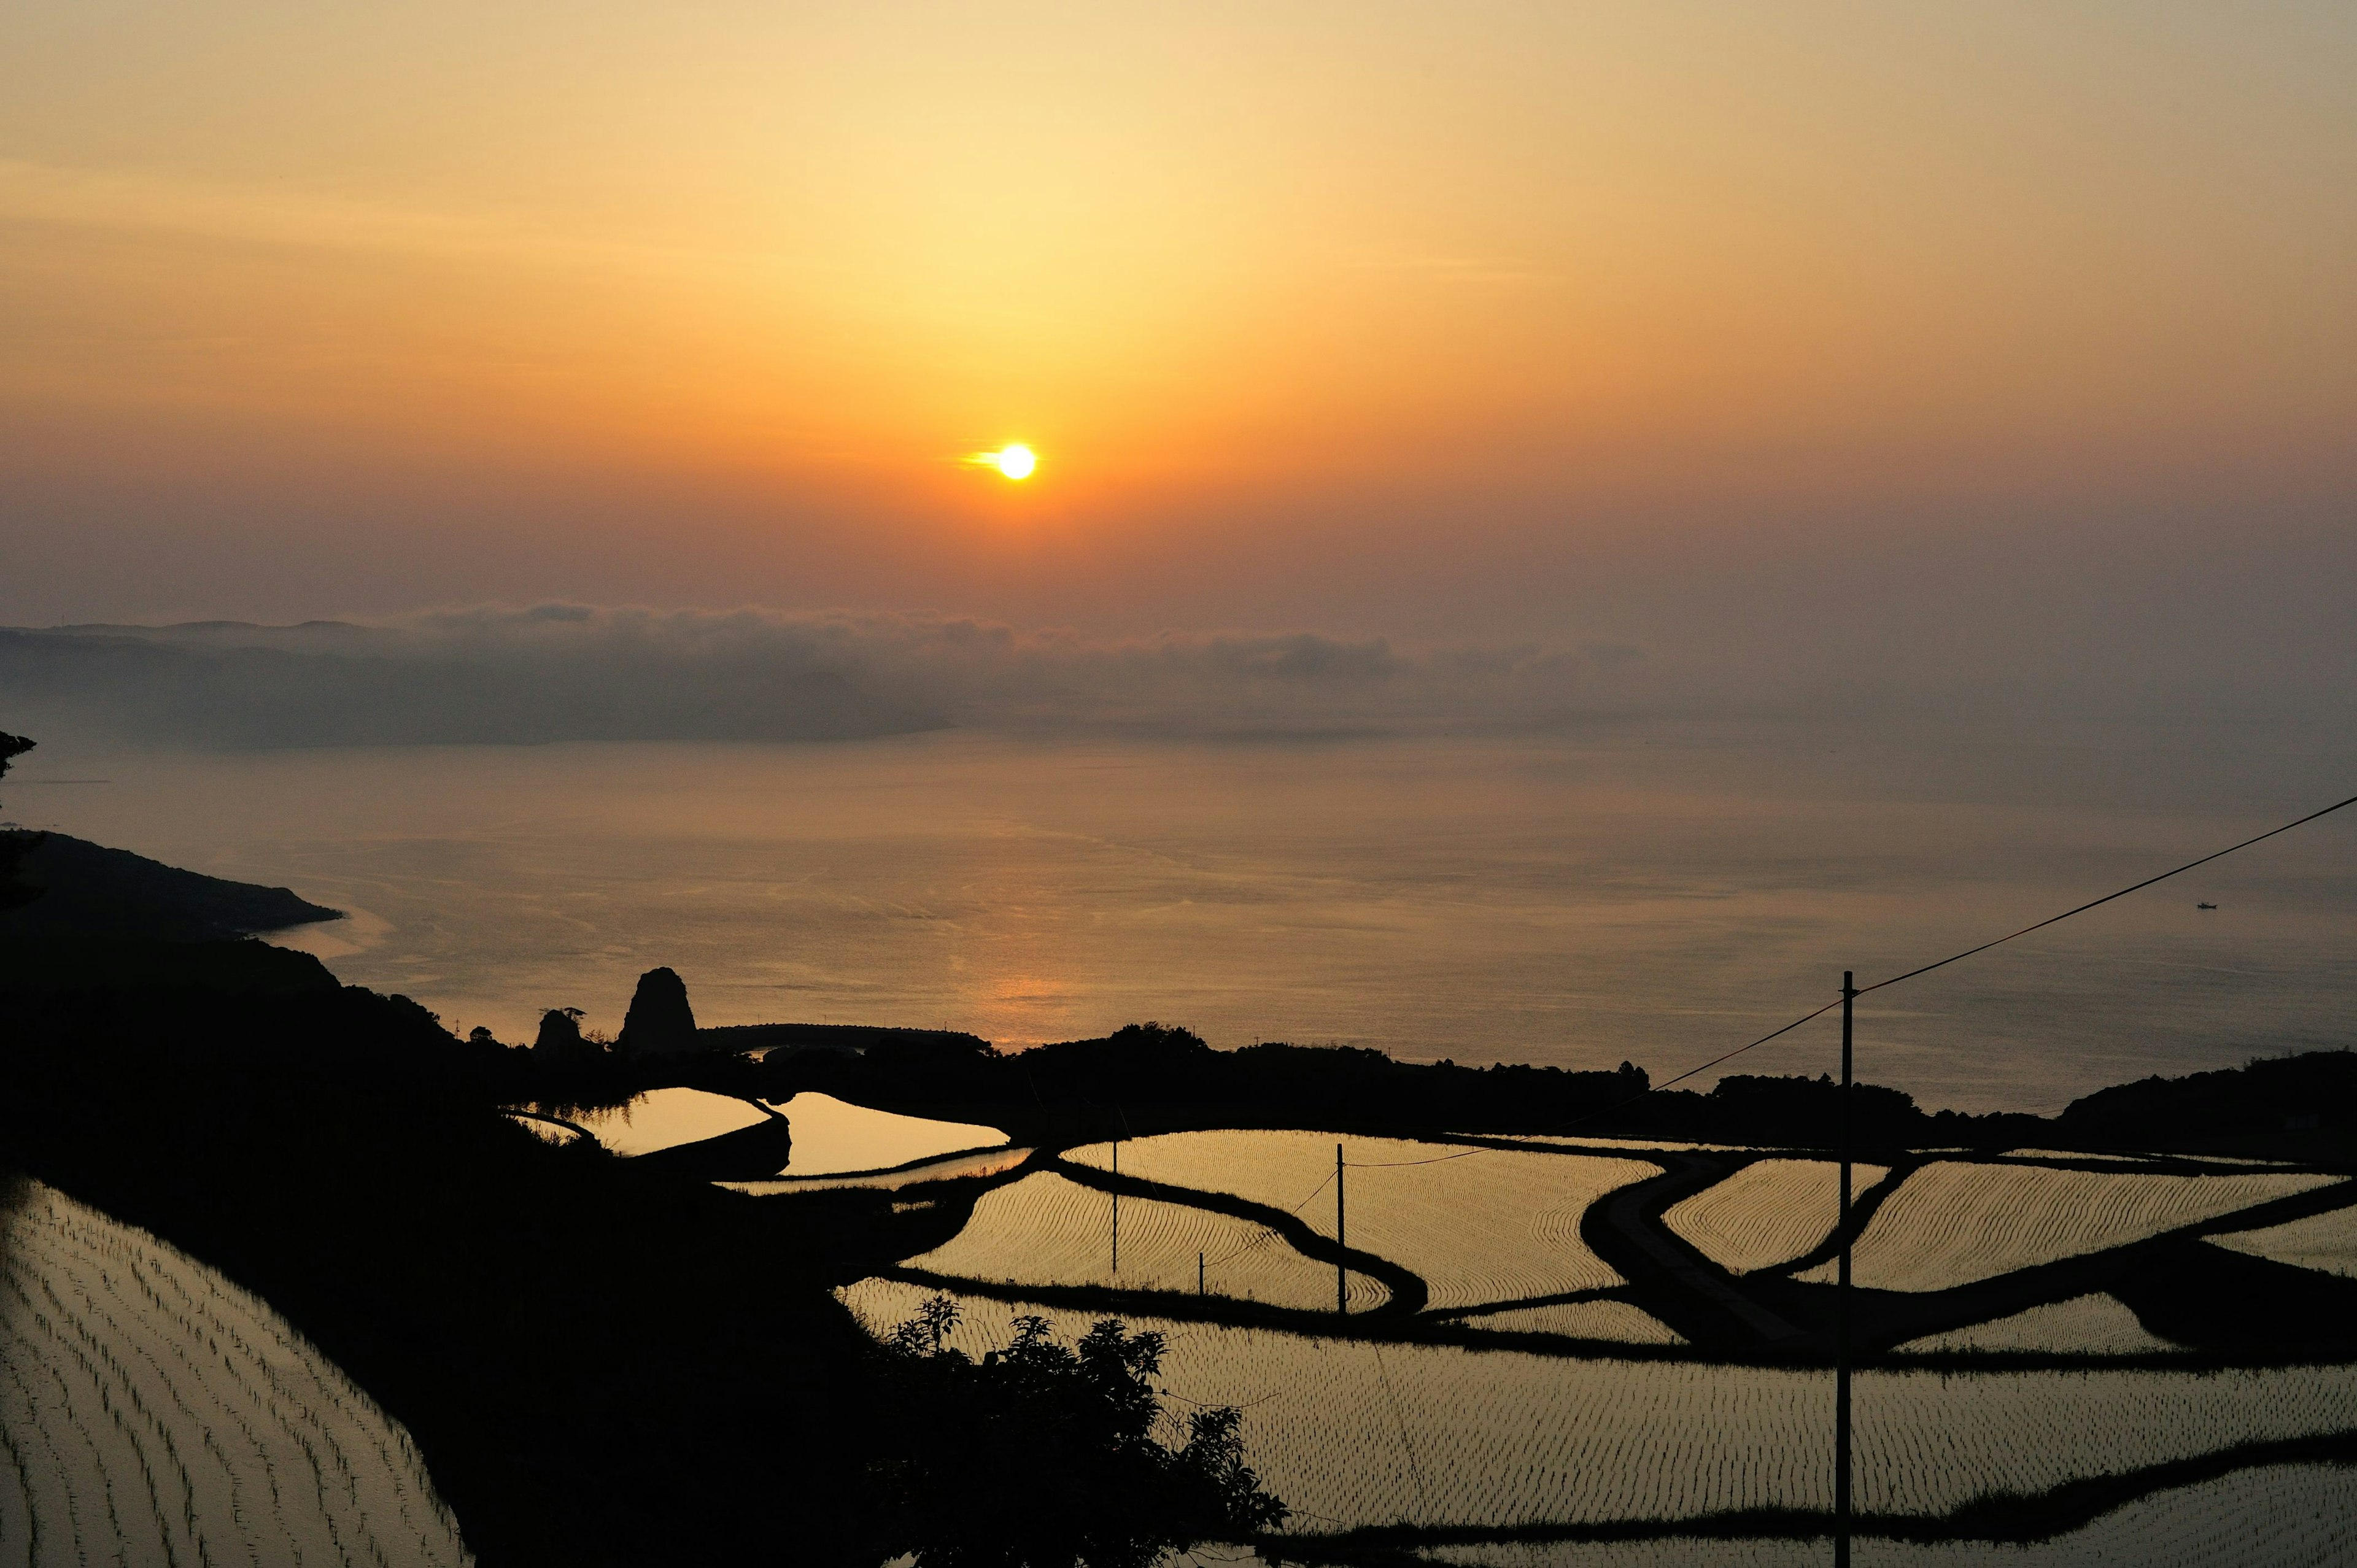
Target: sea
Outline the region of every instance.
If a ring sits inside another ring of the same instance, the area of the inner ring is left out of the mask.
[[[50,736],[0,788],[0,813],[221,876],[289,887],[349,917],[270,939],[316,953],[348,982],[414,997],[452,1026],[527,1040],[544,1008],[580,1006],[589,1028],[617,1031],[640,972],[673,967],[704,1024],[797,1021],[961,1028],[1008,1047],[1101,1035],[1136,1020],[1188,1026],[1223,1048],[1270,1040],[1371,1047],[1404,1059],[1646,1068],[1658,1083],[1686,1073],[1833,999],[1846,970],[1865,986],[2032,923],[2357,793],[2357,744],[2287,725],[1837,725],[1802,719],[1620,717],[1513,732],[1189,735],[956,729],[867,741],[793,745],[651,743],[201,752]],[[1928,1109],[2052,1111],[2101,1086],[2357,1039],[2357,807],[1859,1001],[1856,1048],[1860,1078],[1906,1090]],[[1685,1078],[1838,1071],[1835,1015]]]

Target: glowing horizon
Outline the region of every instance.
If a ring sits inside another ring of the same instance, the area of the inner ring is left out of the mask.
[[[2321,5],[2146,20],[1950,1],[1878,16],[1825,5],[1701,13],[1622,4],[1584,10],[1059,6],[901,16],[836,5],[656,18],[632,7],[294,17],[253,0],[197,14],[127,0],[128,16],[41,1],[0,27],[0,458],[20,580],[0,590],[0,618],[333,612],[560,593],[601,602],[929,605],[1034,619],[1633,632],[1635,596],[1812,552],[1906,553],[2139,518],[2223,550],[2231,529],[2289,539],[2357,494],[2347,423],[2357,394],[2345,82],[2357,69],[2357,19]],[[1050,456],[1029,478],[984,484],[952,459],[985,445]]]

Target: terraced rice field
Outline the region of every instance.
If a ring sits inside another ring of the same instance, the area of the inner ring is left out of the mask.
[[[769,1113],[749,1101],[694,1089],[668,1088],[650,1091],[614,1110],[582,1112],[566,1118],[587,1128],[604,1146],[619,1155],[637,1155],[721,1135],[768,1121]]]
[[[1464,1146],[1370,1138],[1344,1138],[1347,1176],[1347,1240],[1417,1273],[1430,1286],[1430,1307],[1442,1308],[1608,1287],[1623,1282],[1580,1240],[1579,1224],[1589,1205],[1615,1188],[1658,1174],[1661,1167],[1647,1161],[1532,1152],[1480,1150],[1466,1158]],[[1228,1193],[1301,1215],[1326,1236],[1334,1233],[1332,1178],[1336,1138],[1329,1134],[1281,1132],[1202,1132],[1124,1141],[1118,1153],[1121,1174],[1201,1190]],[[1093,1144],[1069,1154],[1071,1162],[1108,1169],[1113,1163],[1113,1144]]]
[[[1472,1134],[1487,1138],[1493,1137],[1521,1144],[1560,1149],[1594,1149],[1606,1154],[1689,1151],[1749,1153],[1749,1146],[1714,1143],[1548,1133],[1484,1134]]]
[[[1038,1172],[984,1194],[966,1227],[947,1245],[908,1262],[909,1266],[938,1273],[1008,1284],[1117,1286],[1124,1289],[1195,1292],[1199,1253],[1206,1258],[1207,1289],[1228,1297],[1302,1309],[1331,1310],[1335,1300],[1335,1269],[1299,1254],[1272,1230],[1239,1219],[1171,1203],[1124,1197],[1119,1204],[1119,1267],[1114,1265],[1114,1197],[1049,1172]],[[1383,1286],[1361,1274],[1349,1277],[1352,1309],[1370,1310],[1389,1297]]]
[[[2124,1304],[2105,1293],[2093,1293],[2072,1300],[2044,1305],[2002,1318],[1910,1341],[1897,1348],[1903,1352],[2019,1351],[2115,1355],[2165,1353],[2180,1348],[2150,1333]]]
[[[1991,1542],[1915,1544],[1867,1538],[1857,1541],[1853,1561],[1861,1568],[2337,1568],[2357,1560],[2357,1469],[2323,1466],[2281,1466],[2266,1467],[2141,1498],[2053,1541],[2029,1548]],[[1823,1568],[1827,1553],[1822,1541],[1712,1541],[1688,1538],[1651,1541],[1442,1547],[1429,1552],[1429,1561],[1457,1568]]]
[[[716,1185],[754,1196],[834,1189],[862,1188],[894,1190],[928,1182],[976,1177],[1002,1174],[1018,1167],[1035,1151],[1027,1147],[1011,1146],[968,1155],[954,1155],[900,1169],[854,1172],[832,1176],[782,1176],[759,1180],[721,1182]]]
[[[174,1248],[37,1183],[16,1181],[0,1196],[0,1561],[3,1564],[362,1564],[417,1568],[472,1562],[405,1432],[264,1304]]]
[[[1865,1288],[1932,1292],[2135,1240],[2333,1182],[2331,1176],[2292,1174],[2223,1174],[2201,1176],[2099,1172],[1941,1161],[1917,1170],[1877,1212],[1854,1250],[1854,1279]],[[1799,1277],[1814,1283],[1833,1283],[1836,1267],[1831,1262]]]
[[[1730,1176],[1672,1207],[1663,1218],[1671,1230],[1731,1273],[1743,1273],[1777,1265],[1803,1255],[1830,1236],[1839,1217],[1839,1166],[1835,1161],[1766,1159],[1747,1165]],[[1888,1174],[1884,1166],[1853,1165],[1853,1194],[1861,1193]]]
[[[2314,1269],[2346,1277],[2357,1277],[2357,1205],[2268,1228],[2221,1234],[2208,1238],[2212,1244],[2299,1267]]]
[[[1004,1146],[1007,1141],[1005,1132],[994,1127],[903,1115],[851,1104],[829,1095],[805,1090],[793,1096],[780,1108],[791,1123],[792,1148],[783,1176],[813,1176],[879,1170],[960,1152]]]
[[[1319,1530],[1397,1521],[1497,1528],[1526,1523],[1688,1519],[1708,1512],[1762,1507],[1827,1508],[1833,1378],[1829,1371],[1566,1358],[1334,1339],[1131,1316],[1132,1326],[1166,1332],[1171,1348],[1159,1384],[1187,1400],[1245,1406],[1243,1432],[1255,1466],[1299,1513],[1292,1528]],[[1992,1490],[2038,1494],[2062,1483],[2216,1452],[2241,1442],[2357,1430],[2357,1368],[2300,1368],[2216,1372],[1862,1372],[1857,1381],[1857,1498],[1863,1509],[1939,1515]],[[856,1310],[879,1328],[907,1316],[925,1292],[871,1280],[844,1293]],[[1017,1307],[970,1298],[958,1342],[975,1352],[1003,1344]],[[1047,1312],[1066,1336],[1085,1328],[1089,1315]]]
[[[1615,1299],[1512,1308],[1464,1317],[1458,1321],[1467,1327],[1504,1332],[1556,1334],[1571,1337],[1637,1344],[1671,1345],[1686,1343],[1682,1337],[1640,1307]]]

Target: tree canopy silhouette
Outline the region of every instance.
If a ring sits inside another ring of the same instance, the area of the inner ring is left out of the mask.
[[[948,1342],[961,1312],[952,1297],[935,1294],[887,1338],[902,1388],[931,1419],[888,1480],[905,1541],[924,1568],[1146,1568],[1167,1553],[1208,1540],[1241,1540],[1281,1523],[1290,1511],[1243,1461],[1240,1412],[1225,1407],[1197,1410],[1175,1447],[1157,1439],[1163,1413],[1153,1384],[1167,1345],[1159,1333],[1128,1331],[1118,1319],[1098,1321],[1071,1347],[1056,1341],[1047,1318],[1026,1315],[1012,1319],[1012,1342],[976,1361]]]

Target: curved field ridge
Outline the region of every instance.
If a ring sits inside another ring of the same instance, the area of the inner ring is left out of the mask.
[[[1499,1312],[1468,1316],[1458,1320],[1465,1327],[1509,1332],[1555,1334],[1579,1338],[1656,1345],[1679,1345],[1687,1342],[1658,1319],[1631,1304],[1617,1300],[1600,1300],[1506,1309]]]
[[[1394,1523],[1502,1529],[1523,1524],[1678,1520],[1757,1508],[1829,1509],[1833,1375],[1829,1370],[1580,1359],[1324,1337],[1125,1316],[1131,1326],[1165,1332],[1169,1350],[1157,1384],[1186,1401],[1240,1405],[1249,1461],[1297,1512],[1291,1528],[1311,1533]],[[1941,1516],[1993,1491],[2036,1495],[2064,1484],[2213,1454],[2242,1444],[2357,1431],[2357,1367],[2302,1367],[2240,1371],[1861,1371],[1855,1380],[1857,1504],[1863,1512]],[[925,1291],[871,1279],[841,1293],[877,1329],[909,1316]],[[957,1342],[972,1354],[1004,1344],[1019,1305],[967,1298]],[[1093,1315],[1040,1309],[1064,1337],[1084,1330]]]
[[[2128,1307],[2108,1294],[2093,1293],[2067,1301],[2042,1305],[2002,1318],[1916,1339],[1896,1347],[1900,1352],[2022,1351],[2125,1355],[2170,1352],[2182,1348],[2149,1333]]]
[[[1439,1157],[1467,1153],[1461,1146],[1298,1132],[1222,1131],[1169,1134],[1123,1142],[1118,1165],[1124,1176],[1240,1197],[1300,1215],[1327,1237],[1334,1229],[1333,1165],[1336,1142],[1346,1146],[1347,1243],[1394,1262],[1428,1283],[1430,1309],[1607,1287],[1625,1283],[1580,1240],[1579,1223],[1589,1204],[1619,1187],[1659,1174],[1661,1166],[1639,1160],[1484,1149],[1458,1160]],[[1098,1144],[1069,1152],[1066,1159],[1103,1169],[1111,1166],[1113,1144]]]
[[[1857,1542],[1857,1561],[1867,1568],[2339,1568],[2357,1560],[2357,1469],[2319,1464],[2263,1466],[2136,1500],[2075,1530],[2031,1548],[1984,1541],[1916,1544],[1867,1538]],[[1451,1568],[1823,1568],[1828,1554],[1823,1541],[1712,1541],[1684,1538],[1640,1541],[1440,1546],[1421,1553],[1427,1561]]]
[[[1671,1230],[1732,1273],[1746,1273],[1799,1258],[1830,1236],[1838,1218],[1839,1165],[1829,1161],[1768,1158],[1745,1166],[1721,1182],[1670,1208],[1663,1218]],[[1861,1194],[1889,1173],[1884,1166],[1853,1165],[1853,1195]]]
[[[716,1137],[769,1121],[770,1113],[748,1101],[700,1090],[669,1088],[651,1090],[613,1110],[580,1112],[568,1118],[587,1129],[608,1149],[619,1155],[638,1155]]]
[[[0,1562],[12,1564],[123,1563],[365,1564],[417,1568],[473,1562],[405,1432],[262,1301],[148,1233],[123,1225],[37,1182],[12,1182],[0,1214]]]
[[[1229,1216],[1150,1199],[1125,1197],[1120,1201],[1120,1268],[1112,1267],[1114,1198],[1049,1172],[1038,1172],[984,1194],[966,1225],[950,1242],[907,1263],[927,1273],[1018,1285],[1087,1285],[1134,1290],[1196,1291],[1198,1253],[1207,1256],[1206,1285],[1212,1294],[1305,1310],[1331,1309],[1335,1297],[1335,1270],[1297,1252],[1271,1230]],[[1379,1282],[1354,1273],[1349,1276],[1351,1305],[1369,1311],[1389,1297]]]
[[[1888,1290],[1935,1291],[2126,1243],[2340,1180],[2326,1175],[2236,1174],[2201,1176],[2098,1172],[1942,1161],[1928,1165],[1909,1177],[1876,1214],[1854,1249],[1854,1278],[1860,1286]],[[1831,1261],[1798,1277],[1812,1283],[1834,1283],[1836,1265]]]
[[[2357,1205],[2265,1229],[2209,1236],[2212,1244],[2298,1267],[2314,1269],[2347,1277],[2357,1277]]]

